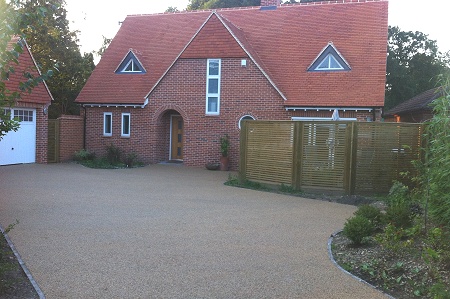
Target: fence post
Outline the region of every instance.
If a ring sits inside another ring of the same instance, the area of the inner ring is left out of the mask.
[[[248,133],[249,121],[243,121],[241,125],[240,138],[240,154],[238,178],[240,183],[242,183],[246,180],[247,174],[247,154],[248,142],[247,137],[248,139]]]
[[[302,140],[304,129],[304,122],[294,122],[293,147],[293,158],[292,187],[296,190],[301,190],[301,182],[302,162],[302,157],[303,153]]]
[[[347,161],[345,179],[344,177],[345,190],[348,195],[352,195],[355,194],[356,182],[357,155],[358,137],[358,126],[357,122],[349,122],[350,129],[346,132],[348,132],[346,140],[348,152],[346,153]]]

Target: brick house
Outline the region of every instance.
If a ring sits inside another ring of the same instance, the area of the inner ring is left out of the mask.
[[[0,107],[11,111],[11,117],[19,118],[20,126],[17,132],[12,131],[7,133],[0,142],[0,165],[4,165],[24,163],[47,163],[48,123],[47,110],[53,98],[45,82],[43,82],[34,87],[31,93],[23,92],[21,97],[13,107]],[[18,59],[19,64],[14,66],[15,72],[10,74],[9,79],[4,82],[6,88],[12,91],[17,91],[19,87],[19,83],[27,80],[23,75],[26,72],[35,76],[39,75],[38,67],[28,46],[24,40],[22,40],[23,52]],[[7,47],[11,47],[19,41],[18,38],[13,38]]]
[[[232,169],[237,169],[240,125],[243,119],[269,120],[291,120],[331,119],[334,111],[342,119],[363,121],[380,119],[384,100],[386,62],[388,1],[384,0],[344,0],[299,4],[280,5],[280,0],[261,1],[263,6],[215,10],[128,16],[76,100],[83,108],[86,119],[86,148],[99,154],[104,153],[105,147],[112,143],[127,152],[136,152],[140,159],[148,163],[172,160],[182,160],[186,166],[202,166],[219,158],[219,138],[225,134],[230,136],[231,144],[230,157]]]

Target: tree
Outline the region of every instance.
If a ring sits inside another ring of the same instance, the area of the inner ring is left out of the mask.
[[[54,7],[47,8],[38,6],[26,13],[22,12],[25,2],[21,0],[11,0],[7,2],[4,0],[0,0],[0,97],[0,126],[0,141],[4,135],[10,131],[16,131],[19,126],[17,121],[11,119],[10,115],[4,108],[14,106],[17,100],[26,92],[31,93],[33,88],[52,75],[53,71],[52,67],[48,67],[48,71],[39,76],[33,76],[29,73],[23,73],[23,82],[20,82],[18,86],[8,89],[5,83],[11,74],[15,73],[15,67],[19,63],[18,59],[23,50],[24,45],[23,40],[25,37],[25,31],[34,24],[40,24],[45,16],[49,16],[53,14]]]
[[[112,38],[106,38],[106,37],[102,35],[103,41],[102,45],[98,51],[95,51],[95,55],[96,54],[101,57],[104,53],[108,47],[111,42],[112,42]]]
[[[436,41],[428,39],[428,35],[418,31],[414,32],[410,31],[406,32],[402,31],[397,27],[390,27],[389,28],[386,86],[385,105],[386,109],[391,108],[408,99],[426,90],[436,87],[438,80],[438,75],[448,72],[448,54],[443,54],[439,52]]]
[[[165,12],[168,13],[172,12],[172,13],[176,12],[180,12],[179,11],[177,7],[173,7],[171,6],[167,8]]]
[[[260,4],[260,0],[190,0],[190,2],[188,5],[187,10],[209,9],[222,8],[238,7],[253,6],[259,6]]]
[[[41,69],[46,70],[50,69],[55,63],[58,63],[58,70],[54,75],[51,80],[47,81],[48,86],[55,100],[49,108],[49,118],[56,118],[62,114],[79,114],[79,107],[73,102],[75,100],[95,66],[93,62],[93,54],[89,53],[82,55],[78,46],[77,31],[69,31],[69,23],[66,16],[67,12],[65,8],[65,0],[27,0],[21,10],[22,13],[26,14],[34,10],[38,7],[54,10],[54,14],[45,16],[40,23],[33,22],[25,31],[27,41],[35,58]]]

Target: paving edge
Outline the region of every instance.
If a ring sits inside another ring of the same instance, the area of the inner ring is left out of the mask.
[[[382,291],[373,285],[362,279],[349,272],[344,269],[335,261],[331,248],[332,242],[335,236],[343,231],[344,230],[339,230],[331,234],[331,235],[328,240],[328,254],[330,259],[336,267],[342,271],[343,272],[352,277],[358,281],[363,283],[367,285],[391,299],[396,299],[396,298]]]
[[[17,259],[22,269],[37,293],[40,299],[45,299],[45,295],[44,294],[32,276],[14,245],[9,237],[5,232],[3,228],[0,223],[0,230]]]

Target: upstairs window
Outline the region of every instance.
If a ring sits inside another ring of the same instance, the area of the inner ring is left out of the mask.
[[[316,70],[343,70],[344,68],[336,59],[332,54],[328,54],[325,58],[315,69]]]
[[[219,115],[220,111],[220,89],[221,59],[207,59],[207,69],[206,104],[206,114],[213,115]]]
[[[329,43],[321,52],[308,69],[308,71],[347,71],[351,70],[350,66],[343,57],[337,50],[332,43]]]
[[[118,67],[115,72],[119,74],[125,74],[129,73],[136,74],[141,74],[146,73],[146,71],[139,60],[131,50],[130,50]]]

